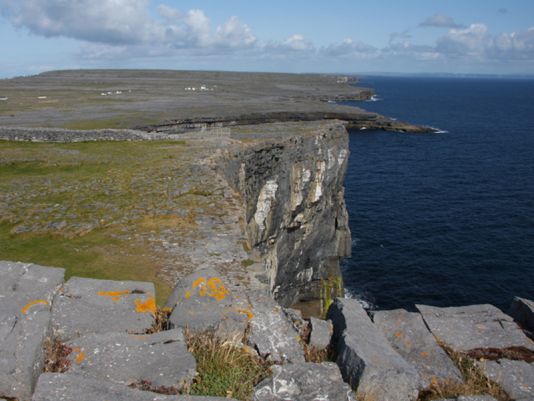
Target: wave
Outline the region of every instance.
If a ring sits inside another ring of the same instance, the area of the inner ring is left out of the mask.
[[[443,130],[439,128],[431,126],[430,127],[434,132],[435,133],[442,134],[446,134],[450,132],[447,130]]]
[[[370,99],[366,100],[368,102],[376,102],[384,100],[376,95],[372,95]]]
[[[376,309],[376,305],[374,304],[369,300],[360,294],[357,293],[352,290],[345,288],[345,298],[348,299],[354,299],[358,301],[363,308],[367,311],[372,311]]]

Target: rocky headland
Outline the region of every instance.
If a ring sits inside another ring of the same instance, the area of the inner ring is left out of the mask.
[[[344,298],[339,262],[350,254],[350,237],[343,185],[348,156],[347,126],[417,132],[431,131],[357,109],[335,105],[335,100],[368,98],[373,92],[350,85],[350,81],[329,76],[145,71],[75,71],[51,73],[0,82],[0,86],[11,102],[0,111],[0,175],[0,241],[0,316],[0,401],[38,401],[140,400],[144,401],[215,400],[219,397],[256,400],[475,401],[534,400],[534,302],[517,298],[507,314],[488,304],[446,309],[419,305],[417,313],[400,310],[369,313],[355,300]]]

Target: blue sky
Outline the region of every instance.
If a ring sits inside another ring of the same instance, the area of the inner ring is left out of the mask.
[[[180,0],[0,0],[1,77],[31,74],[51,69],[76,68],[156,68],[312,72],[341,72],[534,74],[534,0],[446,0],[360,1],[352,0],[308,1]]]

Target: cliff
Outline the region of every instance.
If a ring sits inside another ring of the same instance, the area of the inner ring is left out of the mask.
[[[229,181],[244,198],[246,231],[250,245],[259,251],[263,258],[271,290],[276,300],[286,307],[303,301],[318,300],[324,291],[330,292],[329,296],[342,295],[342,290],[339,260],[350,255],[351,239],[344,199],[344,179],[348,158],[348,135],[342,122],[326,123],[300,124],[301,134],[286,135],[283,126],[268,127],[263,140],[243,150],[229,152],[224,173]],[[277,130],[278,140],[269,139],[268,130]]]

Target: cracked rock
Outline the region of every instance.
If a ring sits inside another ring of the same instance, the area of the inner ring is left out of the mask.
[[[49,332],[50,312],[52,302],[55,292],[63,281],[64,269],[50,268],[31,264],[8,262],[0,262],[0,395],[10,398],[16,398],[21,401],[28,401],[31,397],[32,390],[38,376],[42,369],[44,356],[42,349],[43,342]]]

